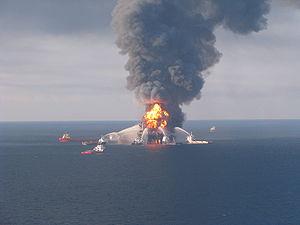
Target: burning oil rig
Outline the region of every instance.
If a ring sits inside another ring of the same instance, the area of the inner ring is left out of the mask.
[[[164,108],[162,104],[158,103],[154,103],[148,105],[145,113],[139,125],[140,129],[137,134],[137,138],[134,140],[133,144],[175,144],[176,142],[174,135],[170,134],[169,133],[167,128],[170,115]]]
[[[117,132],[113,132],[105,135],[98,141],[101,142],[105,142],[108,144],[131,144],[136,145],[159,144],[169,145],[182,144],[208,144],[208,141],[195,141],[192,134],[179,127],[169,128],[168,124],[170,116],[169,112],[166,110],[163,104],[158,102],[154,102],[154,103],[147,105],[146,111],[139,124]]]

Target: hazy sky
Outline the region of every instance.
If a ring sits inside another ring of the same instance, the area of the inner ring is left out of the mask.
[[[112,120],[137,119],[141,117],[144,108],[135,101],[134,94],[125,89],[127,72],[123,69],[127,58],[118,54],[118,50],[114,44],[114,36],[110,26],[111,12],[117,0],[0,0],[0,121],[18,120]],[[233,34],[220,28],[216,31],[218,49],[223,55],[221,62],[211,69],[202,92],[202,98],[183,108],[189,119],[253,119],[300,118],[300,65],[299,61],[300,51],[300,0],[278,1],[272,3],[272,10],[268,17],[269,21],[268,29],[256,34],[245,36]]]

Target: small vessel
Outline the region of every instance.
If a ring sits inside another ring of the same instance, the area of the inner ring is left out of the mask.
[[[201,145],[205,144],[209,144],[211,143],[205,140],[193,140],[187,144],[196,144],[194,145],[200,144],[198,145],[202,144]]]
[[[86,141],[82,141],[81,144],[85,146],[88,145],[96,144],[97,142],[98,141],[88,140]]]
[[[188,136],[186,140],[187,144],[197,144],[195,145],[200,144],[198,145],[203,144],[210,144],[211,142],[204,140],[195,140],[193,135],[192,132],[191,132],[189,136]]]
[[[93,149],[84,151],[79,154],[83,155],[89,155],[94,154],[103,153],[105,149],[105,147],[104,143],[101,143],[99,144],[95,147]]]
[[[104,152],[105,148],[105,145],[104,144],[101,144],[97,145],[97,146],[93,148],[93,152],[96,153],[100,153]]]
[[[69,133],[64,133],[63,136],[58,138],[59,142],[64,143],[72,141],[71,140],[71,135],[70,137]]]
[[[84,151],[79,154],[83,155],[89,155],[93,154],[93,151],[91,150],[86,150],[88,151]]]
[[[133,142],[132,145],[143,145],[144,143],[143,139],[141,137],[137,137]]]
[[[209,131],[211,133],[216,132],[216,127],[214,126],[210,128]]]

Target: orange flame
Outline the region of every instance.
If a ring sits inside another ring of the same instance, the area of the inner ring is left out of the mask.
[[[169,113],[165,110],[163,109],[159,103],[156,103],[151,106],[149,111],[146,112],[143,118],[144,118],[145,124],[147,128],[156,129],[159,127],[164,128],[166,127],[168,123],[167,122],[169,118]]]

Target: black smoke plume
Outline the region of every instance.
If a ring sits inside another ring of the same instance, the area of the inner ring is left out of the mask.
[[[257,32],[266,27],[267,21],[264,16],[269,12],[269,2],[265,0],[119,0],[113,12],[113,19],[112,24],[117,36],[116,44],[121,49],[121,53],[129,57],[125,68],[130,72],[127,78],[127,86],[129,90],[134,90],[138,100],[146,105],[154,101],[163,102],[170,114],[169,128],[171,129],[175,126],[182,126],[184,115],[181,109],[181,105],[190,103],[193,99],[199,99],[202,88],[204,84],[203,72],[219,61],[221,54],[215,47],[216,39],[214,32],[216,27],[221,26],[236,33],[245,34],[252,32]]]
[[[281,2],[289,6],[293,7],[300,8],[300,0],[281,0]]]

